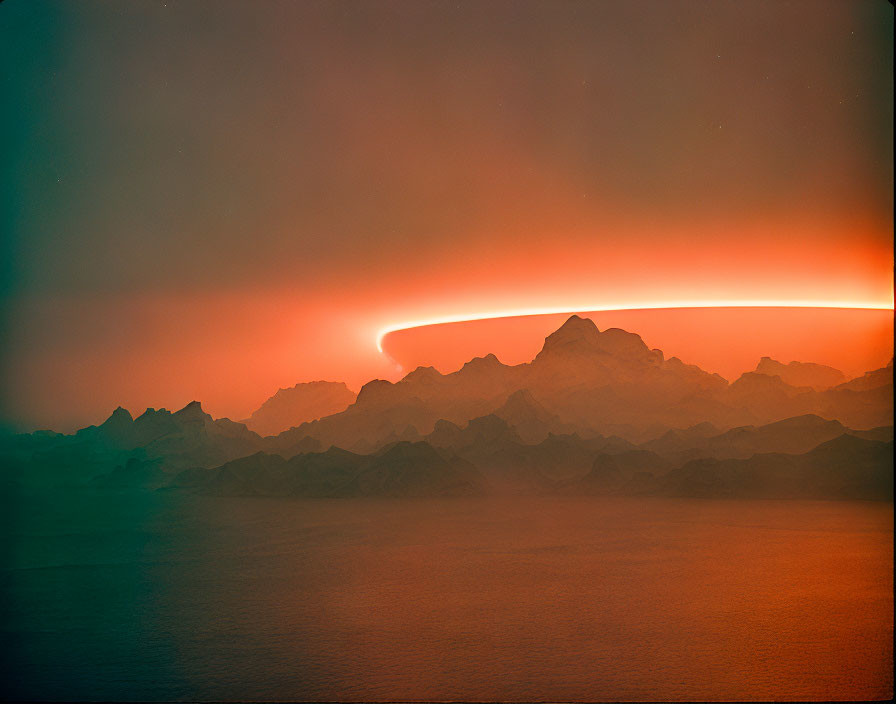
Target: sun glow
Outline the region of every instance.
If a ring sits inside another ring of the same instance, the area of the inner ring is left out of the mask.
[[[740,300],[726,301],[709,302],[703,301],[684,301],[604,306],[533,308],[494,312],[472,313],[444,316],[425,320],[409,321],[386,326],[377,331],[376,346],[380,354],[384,353],[383,340],[391,333],[411,329],[443,324],[469,322],[483,320],[543,315],[572,314],[591,312],[610,312],[636,310],[653,310],[695,308],[827,308],[876,310],[894,310],[894,303],[864,302],[781,300],[777,301],[759,300]]]

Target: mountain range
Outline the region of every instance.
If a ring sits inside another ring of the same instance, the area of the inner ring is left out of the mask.
[[[355,396],[343,383],[314,382],[280,390],[243,423],[211,418],[196,401],[176,412],[148,409],[136,418],[120,407],[103,423],[67,436],[47,431],[0,437],[4,484],[11,487],[73,485],[162,488],[231,495],[360,496],[437,496],[491,493],[626,494],[840,498],[892,498],[893,363],[848,381],[840,371],[822,365],[794,362],[785,365],[767,357],[733,383],[646,345],[638,335],[617,328],[600,331],[592,321],[573,315],[549,337],[531,363],[504,366],[493,354],[475,358],[450,375],[422,366],[395,383],[374,379]]]
[[[275,435],[291,427],[345,410],[358,396],[342,382],[315,381],[297,384],[293,387],[280,389],[247,418],[241,422],[251,430],[263,436]]]
[[[295,444],[311,437],[325,446],[335,445],[366,453],[392,440],[421,438],[432,431],[438,419],[459,423],[497,410],[516,392],[526,392],[542,406],[542,420],[525,432],[574,431],[584,434],[616,434],[638,443],[671,428],[689,427],[707,421],[723,429],[750,424],[762,424],[810,413],[837,420],[851,427],[866,428],[890,424],[893,410],[892,365],[865,375],[869,382],[860,388],[857,380],[819,390],[810,386],[793,386],[780,376],[757,371],[745,373],[733,383],[673,357],[666,360],[661,350],[650,350],[638,335],[617,329],[599,330],[591,320],[573,316],[545,340],[544,346],[532,362],[512,366],[504,365],[493,355],[473,359],[456,372],[445,375],[430,367],[420,367],[395,383],[376,379],[363,386],[355,402],[342,412],[302,424],[279,435],[277,449],[289,453]],[[817,386],[821,377],[839,381],[823,365],[781,365],[765,358],[756,369],[796,368],[799,380],[810,377]]]

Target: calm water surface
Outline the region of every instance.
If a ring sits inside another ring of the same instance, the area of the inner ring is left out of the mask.
[[[311,501],[201,498],[151,492],[8,498],[2,571],[4,695],[11,699],[176,700],[180,699],[439,700],[566,700],[887,699],[893,692],[893,505],[879,503],[565,499],[402,501]]]

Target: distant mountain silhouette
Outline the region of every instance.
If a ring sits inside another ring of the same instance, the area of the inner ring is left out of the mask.
[[[837,421],[828,421],[814,414],[806,414],[757,427],[752,425],[734,428],[726,432],[708,436],[686,431],[670,431],[660,439],[644,443],[642,447],[656,452],[668,458],[681,461],[698,457],[710,457],[719,459],[746,458],[758,453],[782,452],[797,454],[805,452],[826,441],[852,431]]]
[[[470,464],[458,457],[446,458],[425,442],[398,442],[372,455],[361,455],[334,448],[322,453],[301,454],[287,460],[279,456],[260,452],[211,469],[191,469],[180,473],[173,479],[173,486],[220,496],[297,496],[319,498],[376,497],[419,497],[470,496],[485,493],[487,485],[481,474]]]
[[[170,474],[162,469],[160,459],[151,460],[129,457],[123,465],[118,465],[110,472],[96,476],[91,481],[91,485],[96,487],[120,489],[140,488],[155,489],[167,486],[170,481]]]
[[[845,375],[840,371],[831,367],[814,363],[808,363],[793,361],[785,365],[769,357],[762,357],[755,370],[756,373],[771,376],[778,376],[787,384],[797,387],[809,387],[817,391],[821,391],[843,383],[846,379]]]
[[[167,469],[224,461],[245,455],[261,447],[261,438],[243,425],[225,418],[216,420],[204,412],[199,402],[193,401],[180,410],[173,413],[163,409],[159,410],[148,409],[129,424],[120,408],[98,428],[87,428],[77,433],[87,436],[94,434],[121,448],[130,450],[141,448],[148,459],[160,459],[163,467]]]
[[[473,359],[456,372],[445,375],[430,367],[420,367],[395,383],[376,379],[363,386],[355,402],[344,411],[299,426],[280,435],[269,447],[286,454],[296,451],[297,443],[306,438],[316,439],[322,446],[336,445],[367,453],[392,440],[417,440],[431,433],[437,421],[445,420],[460,426],[472,419],[491,413],[508,419],[526,441],[535,441],[551,432],[590,435],[619,435],[635,443],[658,437],[671,428],[681,429],[708,422],[721,429],[750,425],[761,425],[794,416],[816,414],[859,429],[885,425],[892,414],[892,375],[873,388],[859,390],[838,386],[821,392],[810,386],[794,386],[779,375],[748,371],[733,383],[647,347],[638,335],[618,329],[599,330],[593,321],[574,315],[546,339],[542,349],[532,362],[513,366],[504,365],[493,355]],[[758,367],[766,371],[781,371],[790,380],[833,381],[837,370],[810,363],[780,364],[764,357]]]
[[[891,359],[887,366],[871,371],[866,372],[862,377],[858,377],[837,386],[834,390],[867,391],[893,385],[893,359]]]
[[[564,486],[563,493],[580,495],[633,495],[654,493],[659,487],[658,476],[666,473],[673,465],[667,460],[648,450],[640,449],[617,454],[600,453],[594,460],[591,470],[583,477]]]
[[[504,420],[513,427],[523,441],[527,443],[534,443],[542,441],[553,432],[561,432],[573,429],[560,420],[558,416],[550,412],[525,388],[512,393],[501,407],[494,411],[494,415]]]
[[[470,420],[463,428],[444,420],[438,420],[432,433],[425,437],[426,442],[439,449],[461,457],[480,469],[491,485],[504,492],[517,493],[542,493],[555,488],[571,478],[581,476],[589,470],[596,455],[601,452],[624,452],[636,448],[631,443],[615,436],[607,438],[599,435],[583,438],[576,434],[549,434],[538,443],[526,442],[509,422],[494,413]]]
[[[691,416],[698,423],[708,415],[722,414],[725,424],[742,419],[714,398],[728,386],[726,380],[674,359],[664,361],[661,351],[648,349],[637,335],[614,329],[601,333],[592,321],[572,316],[561,328],[546,339],[544,347],[533,362],[514,366],[503,365],[494,355],[473,359],[455,373],[443,375],[431,368],[419,368],[395,384],[378,379],[363,386],[355,403],[343,412],[298,427],[278,437],[278,449],[289,452],[291,444],[306,436],[317,438],[323,446],[334,444],[362,451],[373,450],[392,434],[412,427],[423,436],[431,432],[437,419],[459,424],[489,413],[509,415],[527,406],[533,425],[519,431],[526,435],[557,431],[612,434],[618,431],[635,436],[646,427],[667,427]]]
[[[344,410],[355,401],[356,395],[342,382],[314,381],[296,384],[294,387],[281,389],[266,401],[243,422],[248,428],[262,436],[276,435],[291,428]]]
[[[778,453],[754,455],[748,459],[697,459],[669,472],[661,481],[660,492],[666,495],[723,498],[804,498],[893,500],[893,442],[878,442],[844,434],[826,442],[806,453],[797,455]]]
[[[120,406],[101,424],[67,435],[49,432],[0,436],[0,483],[6,487],[88,486],[115,489],[168,487],[218,495],[331,497],[476,495],[486,492],[600,495],[762,496],[832,498],[886,498],[887,475],[892,486],[893,364],[819,391],[835,378],[836,369],[808,363],[781,364],[768,358],[732,383],[646,346],[638,335],[618,329],[600,331],[592,321],[574,315],[548,337],[533,362],[505,366],[493,355],[475,358],[453,373],[443,374],[430,367],[420,367],[395,383],[371,380],[345,409],[266,437],[228,419],[214,419],[195,401],[176,412],[148,409],[136,418]],[[320,382],[282,390],[252,416],[261,424],[298,410],[305,401],[349,393],[343,385]]]
[[[263,439],[242,425],[226,419],[215,420],[194,401],[178,411],[148,409],[135,420],[127,410],[118,407],[102,425],[83,428],[73,435],[39,434],[13,436],[0,442],[0,464],[6,464],[18,481],[30,484],[75,485],[90,483],[102,475],[108,475],[104,481],[110,484],[128,484],[123,480],[130,475],[137,484],[150,484],[161,479],[159,472],[169,472],[193,466],[209,466],[247,455],[262,448]],[[313,441],[306,441],[309,450],[319,447]]]
[[[702,444],[706,439],[720,434],[720,430],[707,421],[700,423],[685,429],[672,428],[659,437],[642,443],[642,447],[661,454],[673,454],[693,449]]]
[[[779,377],[747,372],[730,385],[726,395],[726,401],[729,406],[739,408],[745,417],[751,417],[753,423],[766,423],[798,415],[815,414],[830,419],[835,419],[853,428],[868,428],[891,423],[893,412],[893,379],[872,388],[856,390],[839,386],[822,391],[816,391],[809,387],[795,387],[788,384]]]

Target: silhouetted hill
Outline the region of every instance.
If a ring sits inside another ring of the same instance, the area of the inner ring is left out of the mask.
[[[365,496],[456,496],[483,494],[488,484],[473,465],[458,457],[444,457],[426,442],[399,442],[369,458],[362,466],[361,471],[353,477],[346,487],[348,495]]]
[[[289,491],[291,495],[320,498],[338,497],[352,495],[347,486],[360,470],[365,460],[364,456],[349,452],[336,447],[332,447],[323,452],[303,454],[292,458],[289,463],[295,470],[294,479]]]
[[[864,375],[843,383],[834,388],[837,390],[862,391],[866,391],[883,387],[893,384],[893,359],[884,367],[871,371],[866,372]]]
[[[142,460],[130,456],[123,465],[116,466],[111,472],[96,476],[91,480],[91,484],[97,487],[121,489],[130,489],[134,488],[155,489],[165,486],[170,480],[170,474],[161,468],[161,460],[157,459],[151,460]]]
[[[660,485],[657,477],[667,472],[673,466],[669,461],[648,450],[632,450],[618,454],[599,454],[594,460],[591,470],[582,478],[563,487],[563,493],[570,494],[597,495],[621,495],[648,494],[656,491]]]
[[[501,407],[494,411],[494,415],[505,420],[516,432],[525,443],[536,443],[546,439],[551,432],[562,432],[569,429],[555,414],[551,413],[525,388],[512,393]]]
[[[582,319],[577,315],[572,315],[559,329],[546,338],[542,349],[533,361],[543,363],[547,360],[567,360],[580,361],[584,360],[586,364],[600,363],[613,366],[624,364],[636,365],[645,364],[656,366],[662,364],[663,356],[659,351],[650,351],[637,334],[614,328],[601,332],[591,319]]]
[[[856,390],[842,385],[823,391],[816,391],[808,387],[795,387],[788,384],[780,377],[748,372],[732,383],[725,396],[725,401],[730,407],[739,409],[745,417],[751,417],[753,424],[762,424],[806,414],[814,414],[830,419],[835,419],[852,428],[869,428],[886,424],[892,420],[893,408],[893,391],[892,378],[878,386]]]
[[[159,479],[158,471],[169,472],[193,466],[211,466],[250,454],[262,447],[262,439],[241,424],[225,419],[215,420],[203,411],[200,404],[194,401],[175,413],[164,410],[148,409],[135,420],[126,409],[118,407],[102,425],[85,427],[72,435],[52,434],[19,435],[6,439],[0,448],[0,456],[7,468],[7,476],[27,485],[81,485],[96,481],[120,485],[131,475],[137,485],[148,485]]]
[[[146,453],[140,448],[129,450],[90,436],[68,435],[40,432],[29,434],[10,435],[0,438],[0,470],[3,484],[10,486],[25,486],[39,488],[85,486],[99,475],[111,472],[117,467],[125,465],[130,459],[146,460]]]
[[[755,455],[748,459],[698,459],[670,472],[661,479],[661,494],[695,497],[858,499],[893,500],[893,442],[878,442],[844,434],[800,455],[777,453]]]
[[[894,427],[890,425],[888,426],[882,426],[866,430],[850,430],[849,434],[865,439],[873,440],[883,442],[893,441],[894,437]]]
[[[505,419],[493,414],[489,414],[469,421],[463,429],[446,421],[439,421],[438,425],[430,435],[426,436],[427,442],[436,447],[448,447],[457,452],[463,452],[494,451],[505,445],[522,445],[523,441],[515,430]]]
[[[755,373],[779,377],[786,383],[795,387],[809,387],[817,391],[821,391],[843,383],[846,379],[845,375],[837,369],[821,364],[792,361],[786,365],[768,357],[762,357],[756,368]]]
[[[179,473],[172,482],[173,487],[186,488],[217,496],[295,496],[325,498],[352,497],[427,497],[476,495],[486,492],[487,485],[481,474],[472,465],[457,457],[446,458],[425,442],[398,442],[373,455],[361,455],[331,447],[327,452],[298,455],[288,460],[262,452],[210,469],[192,469]]]
[[[617,329],[599,331],[592,321],[573,316],[561,328],[546,339],[544,346],[530,365],[523,365],[527,379],[527,388],[552,412],[579,431],[621,435],[634,440],[647,428],[679,426],[693,417],[695,423],[710,417],[721,417],[725,426],[735,421],[718,397],[728,385],[724,379],[676,359],[665,360],[662,351],[649,349],[638,335]]]
[[[592,321],[573,316],[546,340],[542,350],[531,363],[512,366],[502,364],[494,355],[473,359],[456,372],[444,375],[431,368],[417,368],[395,384],[377,379],[363,386],[354,404],[345,411],[305,424],[282,434],[269,448],[288,455],[301,437],[314,437],[324,446],[333,444],[368,453],[410,426],[423,437],[431,433],[439,419],[459,425],[490,413],[510,418],[528,440],[536,440],[550,432],[577,432],[582,435],[617,434],[638,438],[647,430],[660,432],[690,419],[697,424],[710,416],[726,427],[754,419],[724,405],[721,396],[727,387],[726,380],[675,359],[665,360],[661,351],[648,349],[638,335],[617,329],[600,332]]]
[[[889,382],[877,387],[860,390],[836,387],[817,394],[817,398],[813,399],[813,412],[827,418],[837,419],[851,428],[866,429],[892,424],[893,416],[893,385],[891,376]]]
[[[670,431],[660,439],[641,444],[642,448],[656,452],[670,459],[683,461],[697,457],[710,457],[718,459],[746,458],[758,453],[780,452],[798,454],[809,450],[824,442],[851,430],[837,421],[828,421],[812,413],[756,427],[751,425],[734,428],[726,432],[708,436],[704,434],[690,431]]]
[[[793,387],[778,376],[770,376],[754,372],[747,372],[733,382],[727,390],[726,399],[729,403],[761,418],[767,415],[771,409],[781,409],[772,412],[788,417],[798,414],[812,396],[813,390],[808,387]]]
[[[473,418],[493,414],[507,419],[524,441],[535,442],[551,433],[576,433],[583,437],[616,434],[638,443],[669,431],[709,423],[723,430],[733,427],[764,424],[811,413],[860,429],[886,424],[892,412],[892,383],[865,390],[835,388],[820,392],[809,386],[793,386],[780,376],[750,371],[730,385],[722,378],[647,347],[638,335],[618,329],[599,330],[593,321],[573,315],[547,339],[533,362],[512,366],[502,364],[494,355],[473,359],[456,372],[445,375],[430,367],[420,367],[395,383],[376,379],[363,386],[354,404],[342,412],[301,425],[271,440],[267,447],[286,456],[298,452],[301,440],[312,437],[323,446],[335,445],[368,453],[389,442],[427,437],[440,419],[460,427]],[[831,381],[837,370],[808,363],[780,364],[764,357],[758,369],[781,372],[790,380]]]
[[[344,410],[355,401],[356,395],[342,382],[314,381],[296,384],[293,388],[280,389],[266,401],[243,422],[248,428],[262,436],[276,435],[291,428]]]
[[[710,423],[705,421],[685,429],[674,428],[667,431],[660,437],[640,444],[641,448],[662,454],[672,454],[690,450],[701,445],[706,439],[719,434],[719,429]]]
[[[261,448],[262,442],[260,436],[248,430],[245,425],[225,419],[216,420],[203,411],[199,402],[193,401],[177,412],[171,413],[164,409],[157,411],[149,409],[134,421],[129,430],[125,425],[119,437],[124,447],[142,447],[148,458],[161,458],[163,468],[171,470],[189,466],[206,466],[244,456]]]
[[[795,460],[845,435],[858,441],[840,440],[837,457],[848,465],[854,452],[859,466],[867,465],[863,442],[880,443],[892,439],[892,365],[822,391],[788,383],[777,370],[793,381],[829,380],[834,370],[800,362],[784,366],[768,358],[733,383],[648,347],[638,335],[617,329],[600,331],[592,321],[574,315],[549,336],[532,363],[506,366],[493,355],[475,358],[450,375],[422,366],[395,383],[371,380],[346,409],[264,439],[241,423],[210,417],[196,401],[175,412],[149,409],[136,418],[119,407],[101,424],[67,435],[48,432],[0,436],[3,485],[149,487],[166,484],[177,473],[173,486],[222,495],[345,496],[439,496],[481,493],[487,484],[497,491],[533,493],[648,493],[659,490],[686,494],[779,491],[814,497],[802,482],[810,465],[827,477],[826,496],[849,491],[834,481],[849,478],[823,464],[837,455],[831,449],[805,460]],[[300,385],[278,397],[285,404],[311,385]],[[856,478],[851,491],[873,493]],[[736,483],[741,476],[753,478],[742,487]]]
[[[707,450],[707,454],[720,459],[733,458],[745,458],[758,453],[781,452],[791,454],[799,454],[808,451],[821,443],[839,436],[849,430],[836,420],[826,420],[814,414],[805,414],[757,427],[747,427],[735,428],[716,436],[708,438],[702,449]]]
[[[501,491],[515,493],[542,493],[551,491],[570,478],[580,477],[589,470],[596,455],[601,452],[624,452],[636,448],[622,438],[597,436],[584,439],[576,434],[550,434],[539,443],[526,443],[505,419],[492,414],[472,420],[463,428],[443,420],[438,421],[433,432],[426,437],[427,442],[437,448],[447,450],[467,460],[480,469],[492,485]]]
[[[172,487],[196,489],[208,494],[228,496],[286,495],[289,474],[286,460],[279,456],[260,452],[237,459],[215,468],[191,468],[178,473],[170,483]]]

